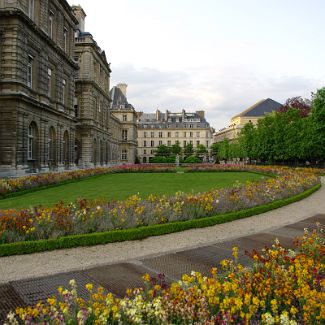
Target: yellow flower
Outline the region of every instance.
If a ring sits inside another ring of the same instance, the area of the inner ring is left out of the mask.
[[[236,259],[238,258],[238,247],[234,246],[236,247],[233,247],[232,252],[233,257]]]
[[[89,284],[85,284],[87,285],[85,286],[88,291],[91,292],[92,292],[93,288],[93,284],[87,283]]]
[[[151,278],[149,274],[147,273],[143,275],[142,278],[145,282],[149,282]]]

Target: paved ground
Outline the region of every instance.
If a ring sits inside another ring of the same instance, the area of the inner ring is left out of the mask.
[[[165,274],[167,282],[179,279],[181,275],[195,270],[207,274],[212,266],[216,266],[222,259],[231,257],[232,247],[238,245],[241,264],[247,264],[248,260],[244,253],[253,249],[260,249],[267,245],[271,245],[277,237],[285,247],[293,247],[293,238],[302,234],[304,228],[314,228],[317,221],[325,226],[325,177],[322,181],[323,185],[321,189],[306,199],[282,208],[249,218],[207,228],[190,230],[179,233],[162,236],[152,237],[141,241],[127,242],[33,254],[0,258],[0,323],[6,313],[17,306],[31,305],[56,293],[57,288],[62,285],[67,287],[70,279],[75,279],[81,296],[87,297],[87,293],[84,288],[85,284],[91,282],[98,286],[101,285],[118,296],[123,296],[127,288],[141,286],[143,282],[141,277],[145,272],[154,275],[161,273]]]
[[[284,247],[293,247],[293,241],[294,237],[302,235],[304,228],[314,229],[316,222],[320,222],[325,227],[325,214],[319,214],[309,218],[283,227],[252,235],[242,237],[192,249],[179,251],[165,254],[158,256],[135,259],[127,262],[107,265],[90,268],[84,270],[64,273],[42,277],[12,281],[5,284],[0,285],[0,323],[11,308],[12,310],[17,306],[25,306],[34,304],[40,300],[44,300],[48,297],[55,294],[58,287],[62,285],[68,288],[68,283],[70,279],[75,279],[77,283],[79,295],[87,299],[88,295],[85,289],[85,284],[90,283],[94,283],[95,287],[100,285],[112,292],[117,296],[123,296],[127,288],[138,287],[143,284],[141,276],[146,273],[156,276],[163,273],[166,277],[166,281],[169,282],[180,279],[181,275],[185,273],[189,273],[193,270],[200,271],[207,276],[212,266],[217,266],[222,259],[231,258],[232,250],[233,246],[239,246],[239,260],[243,265],[250,263],[244,252],[254,249],[260,249],[266,246],[270,246],[277,237]]]

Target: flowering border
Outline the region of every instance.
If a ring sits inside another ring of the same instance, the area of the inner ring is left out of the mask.
[[[118,298],[100,286],[96,288],[91,282],[84,285],[88,293],[87,299],[78,296],[76,280],[69,280],[70,290],[59,286],[57,296],[48,297],[45,301],[24,308],[17,306],[15,312],[9,312],[5,325],[32,324],[133,324],[203,324],[207,325],[220,324],[262,324],[267,325],[278,324],[287,325],[310,324],[323,324],[325,318],[324,295],[325,286],[323,252],[325,248],[322,229],[318,223],[317,228],[310,234],[306,228],[304,236],[295,240],[296,249],[285,249],[277,239],[271,248],[266,247],[260,252],[254,250],[247,254],[251,261],[250,267],[244,267],[239,261],[239,247],[232,247],[232,258],[221,261],[219,266],[212,267],[209,274],[205,276],[199,272],[193,271],[189,274],[184,274],[179,281],[167,285],[163,273],[154,278],[147,274],[143,275],[144,284],[143,288],[128,288],[125,296]]]
[[[157,236],[186,230],[194,228],[201,228],[223,223],[260,214],[289,204],[304,199],[319,189],[321,185],[317,184],[303,192],[291,197],[271,202],[267,204],[256,206],[252,208],[204,218],[153,225],[135,228],[78,235],[73,235],[61,237],[57,239],[52,239],[32,241],[17,242],[0,245],[0,256],[8,256],[22,254],[26,254],[45,251],[83,246],[90,246],[124,241],[144,239],[151,236]]]

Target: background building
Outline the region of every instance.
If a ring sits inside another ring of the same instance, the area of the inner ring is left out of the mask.
[[[187,144],[191,143],[195,149],[200,143],[208,148],[209,148],[212,140],[213,129],[211,128],[204,115],[204,111],[197,111],[193,113],[183,110],[178,113],[173,113],[167,110],[163,114],[159,109],[154,113],[147,113],[139,112],[137,121],[138,127],[138,155],[140,162],[149,162],[149,158],[155,156],[155,149],[160,145],[172,146],[178,141],[180,146],[184,148]]]
[[[267,114],[277,110],[283,105],[269,98],[260,101],[256,103],[241,113],[235,116],[231,120],[230,125],[226,128],[220,130],[213,135],[214,142],[220,142],[226,139],[233,140],[237,138],[241,131],[244,125],[250,122],[256,125],[259,119],[263,118]]]
[[[137,116],[134,107],[128,103],[126,95],[127,84],[121,83],[116,86],[110,91],[111,103],[110,109],[112,113],[112,119],[116,119],[119,121],[120,125],[119,129],[121,134],[120,155],[121,155],[120,160],[123,162],[134,163],[136,158],[137,150],[137,123],[136,118]]]

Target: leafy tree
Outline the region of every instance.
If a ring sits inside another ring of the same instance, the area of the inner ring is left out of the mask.
[[[156,148],[155,155],[156,156],[162,157],[166,157],[170,156],[171,152],[171,148],[165,145],[160,145]]]
[[[250,122],[246,124],[245,124],[240,133],[238,141],[242,151],[243,157],[255,158],[254,153],[254,148],[256,137],[256,129],[253,124]]]
[[[218,158],[221,160],[228,160],[229,158],[229,145],[230,147],[229,141],[228,139],[224,139],[223,141],[219,143],[219,147]]]
[[[207,149],[203,144],[199,144],[196,148],[196,155],[200,156],[201,155],[205,155],[207,153]]]
[[[174,145],[172,145],[171,149],[171,153],[174,155],[181,155],[182,151],[182,148],[180,146],[179,141],[176,141]]]
[[[212,144],[210,148],[211,148],[211,154],[216,157],[218,157],[219,149],[220,151],[220,146],[218,142],[216,142]]]
[[[284,113],[291,109],[296,109],[298,110],[301,117],[305,117],[308,116],[311,110],[311,101],[307,99],[303,99],[302,97],[298,96],[299,97],[294,97],[287,99],[285,103],[279,110],[280,113]]]
[[[314,141],[313,150],[314,158],[323,160],[325,157],[325,87],[320,89],[314,94],[312,94],[312,117],[313,127],[311,131],[313,135],[313,143]]]
[[[190,143],[188,143],[184,148],[184,154],[185,156],[189,156],[193,155],[194,151],[193,149],[193,145]]]

